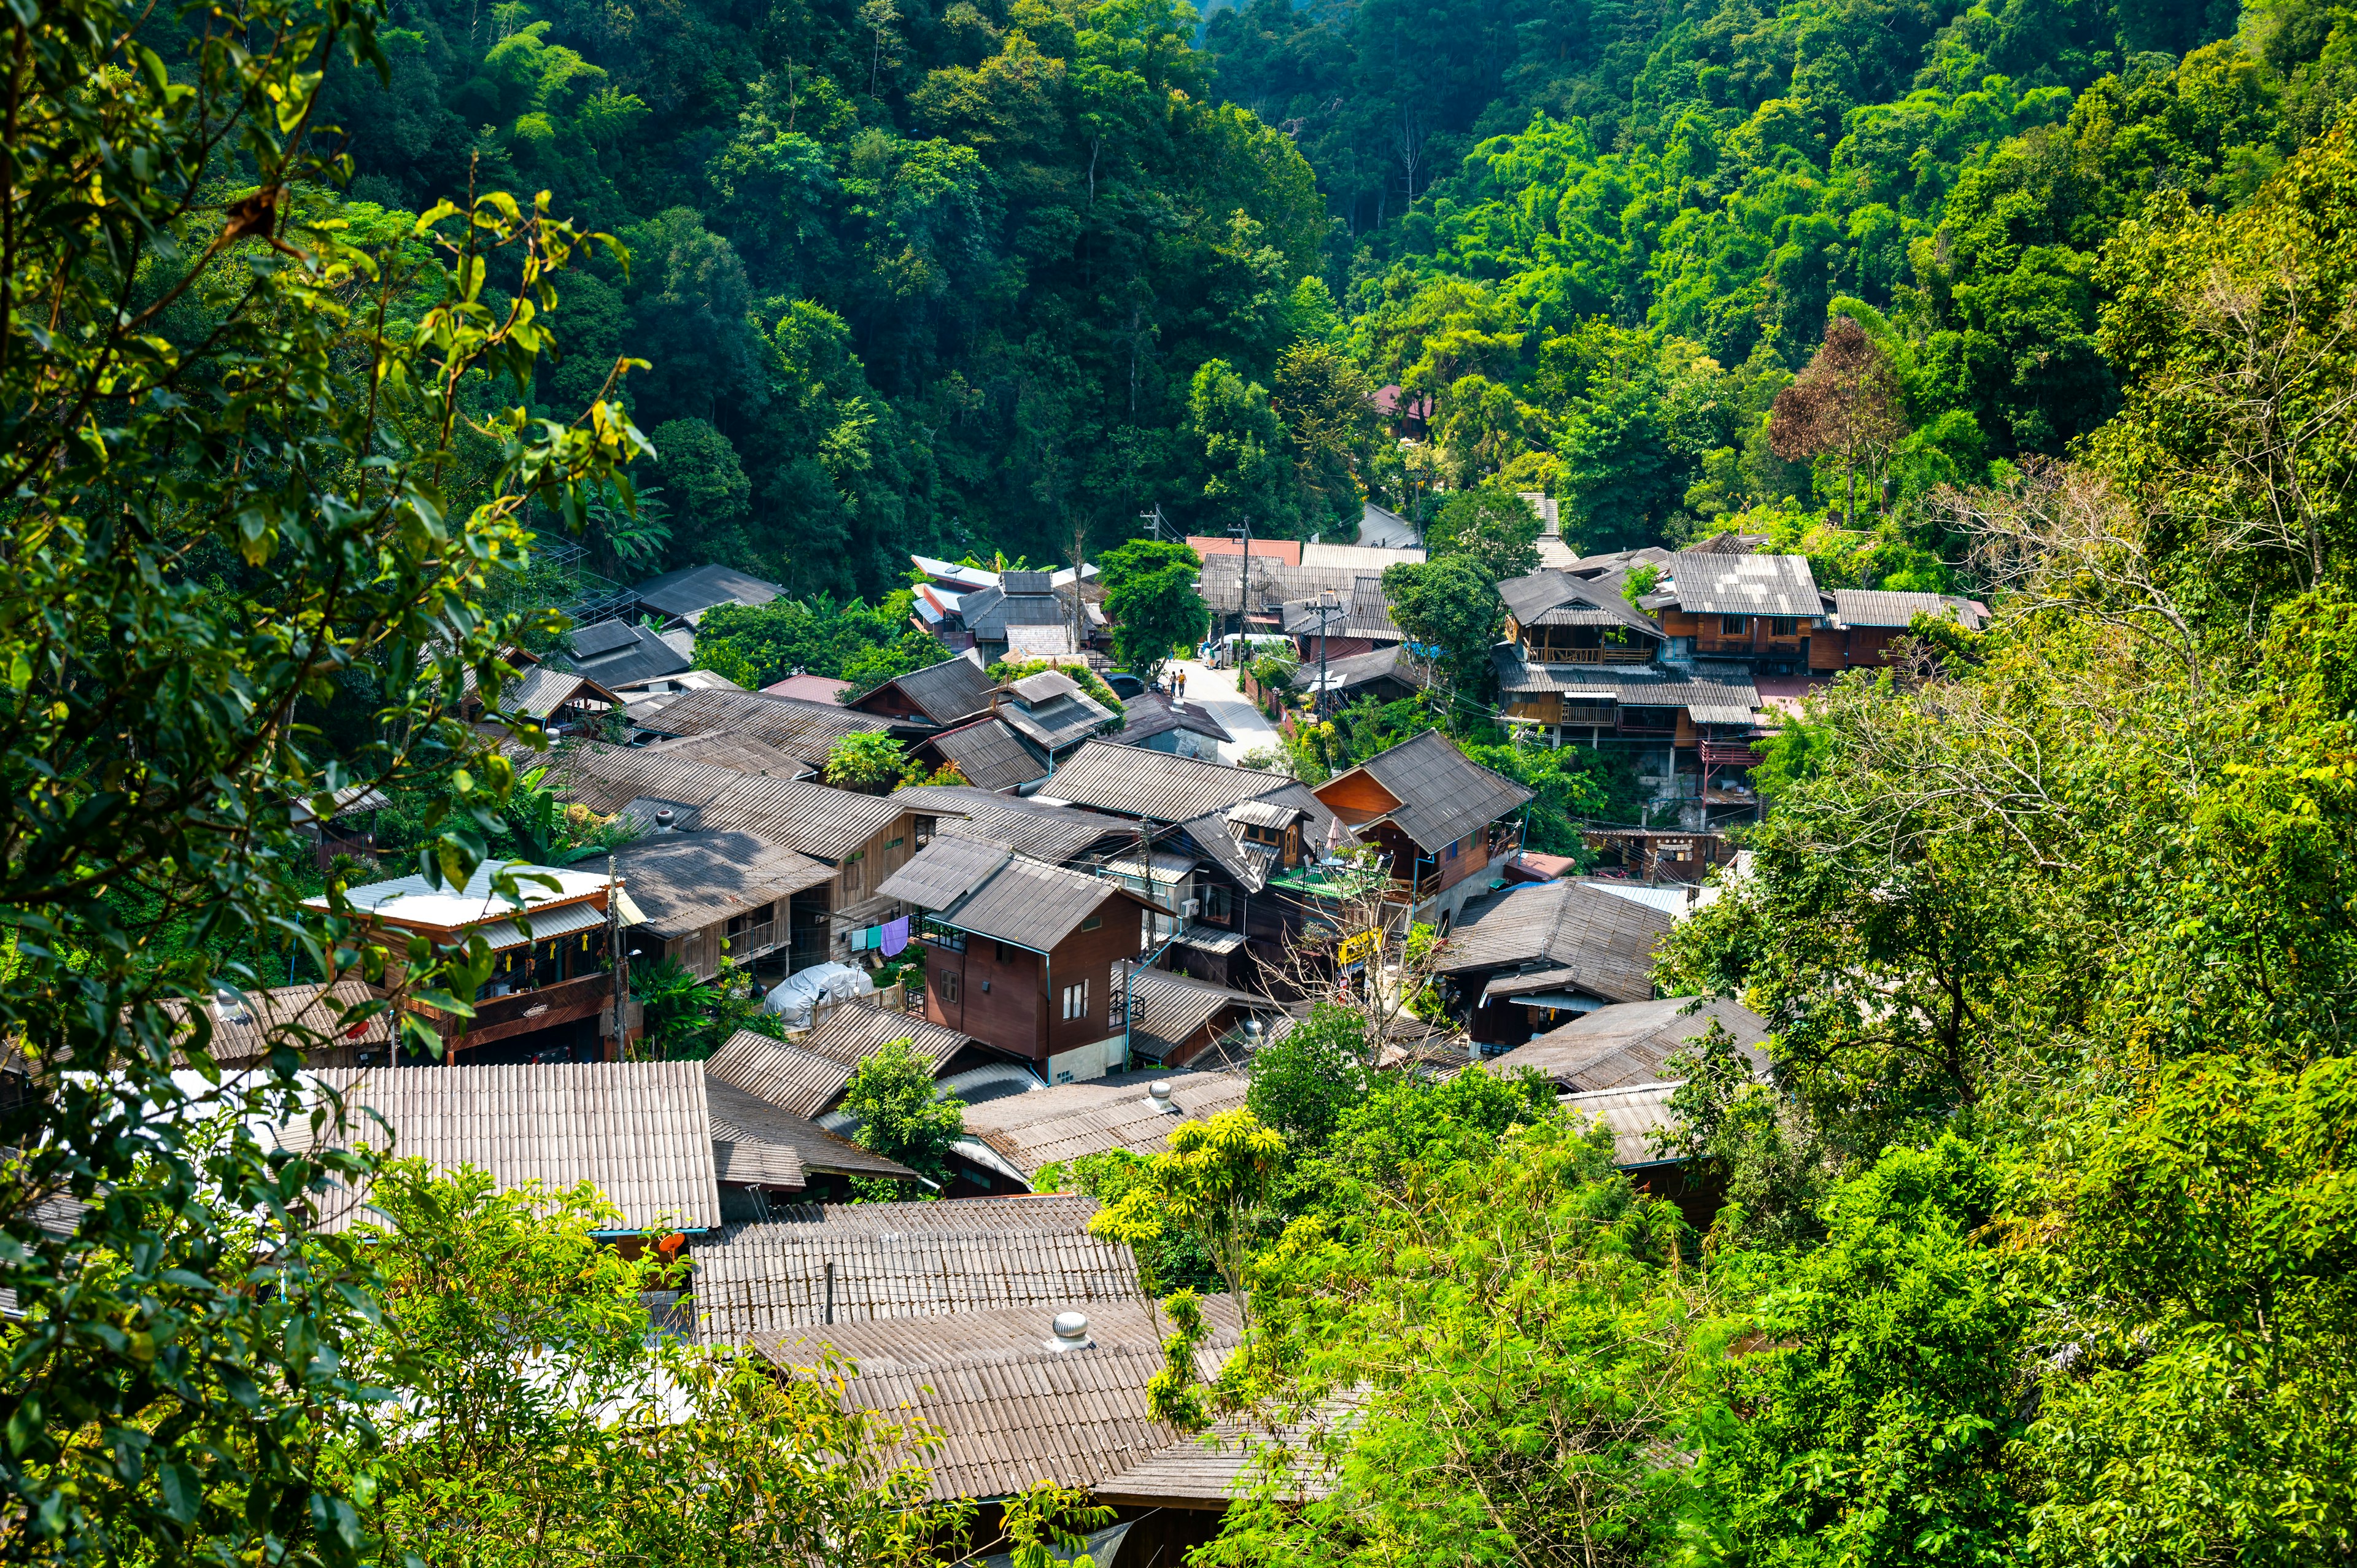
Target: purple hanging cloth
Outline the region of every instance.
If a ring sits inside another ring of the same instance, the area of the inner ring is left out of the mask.
[[[886,957],[897,956],[908,947],[909,933],[909,919],[905,915],[880,926],[880,950]]]

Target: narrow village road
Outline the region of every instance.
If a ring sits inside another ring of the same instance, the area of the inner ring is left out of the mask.
[[[1249,751],[1266,748],[1282,751],[1282,739],[1265,715],[1240,693],[1235,671],[1214,670],[1196,660],[1183,660],[1168,667],[1169,671],[1184,671],[1186,682],[1185,700],[1204,705],[1234,739],[1220,745],[1221,760],[1235,764]]]

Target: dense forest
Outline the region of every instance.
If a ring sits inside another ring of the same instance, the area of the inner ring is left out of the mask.
[[[1147,3],[662,5],[401,0],[384,40],[392,74],[337,66],[322,110],[349,133],[352,202],[407,211],[468,185],[552,192],[553,209],[622,237],[631,256],[566,282],[559,315],[567,357],[539,380],[549,407],[581,402],[619,352],[645,359],[626,397],[656,447],[645,516],[597,508],[608,567],[722,559],[810,591],[875,596],[897,585],[906,550],[1059,560],[1119,542],[1155,504],[1181,525],[1349,535],[1362,493],[1414,509],[1434,488],[1496,483],[1556,494],[1584,543],[1627,546],[1740,525],[1809,551],[1836,583],[1941,586],[1957,545],[1913,503],[1943,482],[1978,482],[2026,455],[2059,456],[2117,408],[2118,373],[2098,345],[2105,240],[2156,202],[2231,209],[2332,117],[2353,73],[2337,10],[2313,0],[2260,9],[2034,0],[1991,7],[1697,0],[1681,6],[1365,4],[1221,10],[1200,34],[1182,7]],[[1815,350],[1832,309],[1863,323],[1904,381],[1903,426],[1878,458],[1870,525],[1827,531],[1813,475],[1767,439],[1769,404]],[[1398,446],[1364,401],[1389,382],[1431,400],[1430,441]]]

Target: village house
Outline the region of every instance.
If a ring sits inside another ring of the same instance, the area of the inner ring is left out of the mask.
[[[624,714],[636,740],[712,736],[754,740],[791,755],[813,771],[823,767],[834,742],[853,734],[914,735],[919,729],[883,716],[860,712],[830,703],[821,703],[736,690],[703,689],[653,695],[630,705]]]
[[[830,788],[804,779],[750,774],[651,748],[581,746],[567,748],[550,760],[546,786],[602,813],[625,812],[654,833],[739,832],[830,867],[830,875],[792,894],[787,901],[787,933],[778,936],[780,973],[852,957],[853,934],[900,913],[893,902],[877,897],[882,881],[916,853],[920,831],[914,806],[898,796],[877,796]],[[937,821],[942,807],[926,814]]]
[[[752,607],[768,604],[785,595],[783,587],[722,565],[705,564],[675,570],[641,582],[630,590],[637,611],[662,618],[666,627],[695,627],[708,609],[726,604]]]
[[[429,886],[423,875],[353,886],[345,891],[357,920],[387,948],[388,983],[398,983],[411,937],[424,937],[437,950],[461,947],[479,935],[493,954],[493,971],[471,1000],[473,1015],[467,1018],[413,1000],[408,1005],[443,1037],[445,1062],[587,1061],[613,1054],[611,943],[616,927],[628,921],[627,900],[604,871],[486,863],[462,886]],[[493,889],[496,876],[513,876],[514,899]],[[325,911],[325,896],[305,900],[308,908]]]
[[[1435,973],[1449,985],[1452,1013],[1463,1019],[1473,1040],[1486,1047],[1512,1047],[1570,1016],[1612,1004],[1651,1000],[1654,950],[1674,922],[1670,913],[1576,880],[1512,887],[1470,901],[1435,961]]]
[[[1110,738],[1120,744],[1203,760],[1219,761],[1221,746],[1233,738],[1205,704],[1193,703],[1157,691],[1148,691],[1125,700],[1125,724],[1121,731]]]
[[[1426,731],[1378,754],[1332,779],[1312,791],[1362,841],[1379,849],[1408,919],[1448,932],[1469,897],[1484,892],[1521,846],[1520,817],[1534,792],[1466,758],[1455,744],[1438,731]]]
[[[574,628],[565,636],[565,660],[578,675],[594,681],[609,690],[643,688],[651,682],[688,671],[692,663],[693,632],[683,630],[668,635],[628,618],[609,618]]]
[[[1132,1057],[1168,1067],[1185,1067],[1242,1036],[1247,1024],[1276,1015],[1276,1004],[1263,995],[1216,984],[1184,974],[1131,963],[1126,968],[1127,1025]]]
[[[988,792],[1012,791],[1049,775],[1049,763],[1009,724],[994,715],[976,718],[926,736],[910,746],[909,756],[927,777],[952,768],[967,784]]]
[[[1130,820],[1160,855],[1186,857],[1191,867],[1187,891],[1172,912],[1184,922],[1169,949],[1169,967],[1220,984],[1244,987],[1285,969],[1287,953],[1312,915],[1356,890],[1356,876],[1339,874],[1327,857],[1355,851],[1360,841],[1308,788],[1281,775],[1093,741],[1080,747],[1039,793],[1092,812]]]
[[[1405,643],[1406,635],[1396,624],[1378,575],[1355,577],[1348,592],[1330,590],[1281,604],[1278,614],[1278,630],[1294,639],[1299,658],[1312,663],[1323,656],[1329,662]]]
[[[987,1163],[1027,1187],[1046,1166],[1118,1149],[1146,1155],[1162,1151],[1173,1128],[1189,1120],[1202,1122],[1244,1104],[1247,1084],[1243,1077],[1222,1073],[1133,1071],[1108,1075],[1089,1082],[1060,1083],[1041,1091],[1006,1098],[971,1108],[966,1118],[966,1136],[982,1149],[959,1152],[978,1163]]]
[[[945,729],[990,712],[998,691],[975,656],[968,654],[951,658],[923,669],[895,677],[846,704],[857,711],[896,720],[906,725]]]
[[[1304,670],[1307,693],[1314,701],[1323,695],[1322,709],[1330,715],[1364,699],[1382,704],[1410,699],[1427,688],[1430,682],[1429,666],[1403,643],[1355,655],[1329,660],[1321,672],[1313,665]]]
[[[1154,906],[1120,884],[1035,861],[985,842],[940,837],[883,884],[881,892],[927,912],[923,923],[927,1018],[1036,1065],[1049,1083],[1097,1078],[1122,1067],[1125,1044],[1116,1001],[1117,961],[1134,957],[1146,946]]]
[[[1831,595],[1835,608],[1820,636],[1829,643],[1837,636],[1842,669],[1888,665],[1891,644],[1907,636],[1917,614],[1954,621],[1965,630],[1979,631],[1990,618],[1986,605],[1962,596],[1908,592],[1840,589]]]
[[[791,948],[793,896],[833,882],[838,869],[741,831],[682,831],[661,828],[616,850],[614,860],[640,918],[628,930],[629,944],[647,967],[671,961],[699,979],[716,975],[724,959],[746,970]]]
[[[327,983],[314,982],[255,990],[218,989],[209,1002],[167,999],[161,1005],[178,1024],[175,1044],[182,1057],[193,1056],[199,1017],[210,1031],[204,1053],[220,1067],[235,1069],[265,1065],[275,1042],[293,1043],[307,1065],[315,1068],[384,1065],[389,1060],[394,1015],[384,1006],[356,1024],[342,1021],[349,1011],[384,1002],[386,993],[356,976]]]

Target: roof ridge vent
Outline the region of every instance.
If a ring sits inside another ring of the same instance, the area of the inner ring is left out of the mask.
[[[1088,1319],[1082,1312],[1066,1311],[1056,1316],[1051,1322],[1051,1337],[1043,1342],[1043,1348],[1049,1352],[1060,1354],[1093,1348],[1095,1343],[1089,1334]]]
[[[1183,1109],[1174,1101],[1170,1081],[1157,1078],[1147,1085],[1145,1104],[1158,1114],[1183,1115]]]

